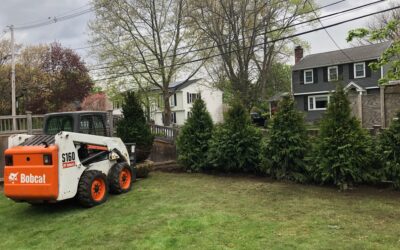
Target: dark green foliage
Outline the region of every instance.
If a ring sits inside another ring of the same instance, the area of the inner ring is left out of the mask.
[[[177,160],[188,170],[196,171],[197,172],[201,170],[206,166],[207,162],[207,155],[209,147],[208,143],[211,137],[213,128],[213,123],[211,117],[206,108],[205,102],[201,99],[197,99],[194,103],[191,112],[192,112],[192,116],[188,118],[186,122],[180,131],[179,136],[177,142],[177,147],[179,155]]]
[[[400,188],[400,112],[396,115],[397,119],[393,121],[389,129],[385,131],[380,135],[379,140],[379,151],[380,157],[384,165],[384,169],[383,173],[386,179],[386,180],[393,181],[395,187],[398,189]]]
[[[154,137],[151,133],[150,128],[147,123],[144,114],[142,107],[135,93],[133,92],[127,92],[124,96],[124,103],[122,106],[123,119],[120,120],[117,124],[117,134],[124,142],[129,143],[133,142],[136,143],[137,159],[139,161],[146,159],[152,147]]]
[[[263,156],[262,172],[266,173],[277,179],[287,179],[302,182],[307,182],[307,177],[306,165],[304,159],[307,151],[310,147],[308,142],[306,129],[303,116],[300,112],[295,109],[293,99],[289,97],[285,97],[279,104],[278,111],[272,121],[269,132]]]
[[[250,123],[250,116],[242,104],[236,101],[235,101],[226,115],[224,124],[217,126],[210,141],[210,148],[208,158],[210,164],[210,168],[217,170],[232,172],[242,171],[247,172],[255,170],[259,163],[259,153],[261,145],[261,132]]]
[[[317,182],[324,183],[332,183],[338,186],[342,189],[346,189],[353,184],[365,181],[371,181],[373,172],[371,168],[374,155],[371,138],[364,129],[361,128],[360,123],[356,118],[351,115],[350,105],[345,92],[342,87],[338,85],[336,92],[331,95],[331,100],[326,113],[320,124],[320,134],[317,142],[315,156],[314,177]]]

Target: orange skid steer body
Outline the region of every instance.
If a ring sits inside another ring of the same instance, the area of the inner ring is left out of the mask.
[[[131,188],[132,182],[135,178],[135,172],[130,163],[128,150],[120,138],[99,136],[69,132],[61,132],[55,135],[41,135],[37,136],[27,135],[14,135],[9,138],[9,148],[5,150],[4,191],[5,196],[16,201],[25,201],[31,203],[56,202],[76,197],[82,205],[89,207],[103,203],[107,198],[108,192],[119,193],[128,192]]]

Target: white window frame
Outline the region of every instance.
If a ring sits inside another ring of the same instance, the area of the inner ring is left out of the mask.
[[[330,95],[328,94],[324,95],[316,95],[308,96],[308,111],[316,111],[325,110],[328,108],[316,108],[316,98],[321,97],[327,97],[328,105],[330,102]],[[310,102],[311,104],[311,100],[313,104],[313,109],[311,109]]]
[[[357,63],[354,63],[354,67],[353,69],[354,73],[354,77],[355,79],[360,78],[365,78],[366,76],[366,66],[365,62],[361,62]],[[361,76],[357,76],[356,66],[358,65],[363,65],[363,75]]]
[[[175,95],[177,94],[174,94],[169,97],[170,107],[175,107],[176,106],[175,99]]]
[[[314,78],[313,74],[314,70],[312,69],[308,69],[310,70],[304,70],[304,84],[313,84],[314,82]],[[309,82],[306,81],[307,78],[306,75],[308,72],[311,72],[311,76],[312,80]]]
[[[330,66],[332,67],[328,67],[327,71],[328,70],[327,74],[328,72],[328,82],[334,81],[338,81],[339,77],[338,66]],[[336,74],[337,78],[335,79],[331,79],[330,75],[330,71],[331,69],[335,69],[336,70]]]

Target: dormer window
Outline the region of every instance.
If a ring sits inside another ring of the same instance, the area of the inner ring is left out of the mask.
[[[360,62],[362,63],[355,63],[354,66],[354,78],[364,78],[366,77],[365,62]]]
[[[314,82],[313,71],[312,69],[308,70],[304,70],[304,83],[307,84],[312,84]]]
[[[328,80],[329,82],[333,81],[337,81],[338,79],[338,66],[331,66],[333,67],[328,67]]]

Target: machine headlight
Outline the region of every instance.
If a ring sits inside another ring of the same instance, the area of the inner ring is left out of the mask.
[[[52,165],[52,155],[50,154],[44,154],[43,157],[43,161],[44,165]]]

